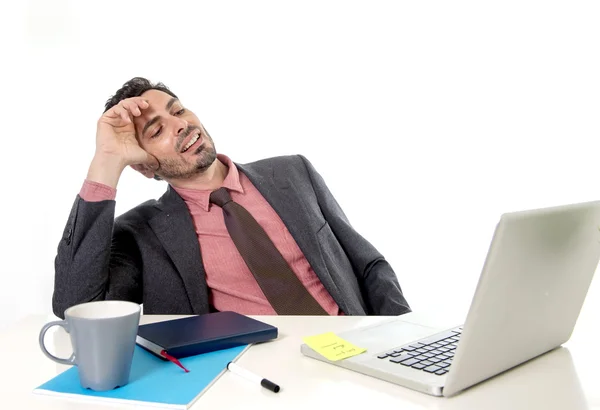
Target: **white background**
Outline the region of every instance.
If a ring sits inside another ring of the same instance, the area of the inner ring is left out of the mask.
[[[215,140],[217,150],[242,163],[277,155],[302,153],[315,165],[344,209],[352,224],[385,255],[395,270],[410,304],[415,311],[440,306],[462,313],[467,309],[498,218],[502,212],[600,199],[600,184],[597,149],[600,127],[600,3],[593,1],[412,2],[406,1],[168,1],[102,1],[35,0],[3,2],[0,8],[1,73],[0,174],[2,178],[0,253],[0,330],[29,313],[50,313],[55,253],[72,203],[81,186],[94,150],[95,127],[106,100],[127,80],[137,75],[165,82],[202,121]],[[118,187],[117,214],[162,193],[166,183],[147,180],[128,168]]]

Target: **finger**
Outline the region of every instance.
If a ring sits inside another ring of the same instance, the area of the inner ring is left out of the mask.
[[[121,106],[117,105],[116,105],[103,115],[103,117],[109,119],[113,120],[115,119],[119,119],[119,121],[124,121],[125,123],[129,123],[130,121],[129,115],[126,110],[124,110]],[[121,125],[123,124],[118,124]]]
[[[148,108],[149,106],[149,102],[145,99],[141,97],[134,97],[127,99],[123,100],[124,105],[133,113],[134,113],[138,110],[142,110]]]
[[[104,117],[109,118],[121,117],[125,122],[130,123],[130,114],[134,116],[138,116],[141,114],[140,109],[144,109],[149,107],[149,103],[141,97],[137,97],[134,99],[130,99],[122,100],[119,104],[114,106],[108,111],[104,115]],[[137,109],[132,108],[137,106]],[[136,111],[132,114],[131,111]]]
[[[105,123],[113,127],[121,127],[125,125],[121,116],[117,114],[117,116],[113,118],[105,117],[101,119],[101,122]]]
[[[132,169],[133,168],[138,171],[141,172],[145,169],[148,171],[154,171],[158,169],[159,167],[159,163],[157,159],[157,158],[145,151],[146,157],[144,160],[141,160],[132,165]]]
[[[139,116],[141,115],[141,111],[136,102],[132,101],[123,100],[120,104],[128,111],[134,116]]]
[[[149,105],[148,100],[143,97],[131,97],[124,100],[123,101],[131,102],[135,103],[139,106],[146,107]]]
[[[140,109],[144,109],[149,107],[149,102],[145,99],[141,97],[136,97],[132,99],[132,102],[136,103]]]
[[[120,116],[120,112],[117,105],[105,113],[103,115],[104,118],[119,118]]]
[[[145,177],[149,178],[153,178],[154,176],[154,172],[148,168],[144,166],[143,166],[141,171],[140,171]]]
[[[130,101],[129,101],[124,100],[119,103],[120,108],[121,107],[133,116],[138,116],[142,114],[136,104],[134,104]]]
[[[115,108],[115,112],[122,118],[125,123],[127,123],[131,122],[130,118],[129,113],[126,109],[121,106],[116,106]]]
[[[125,104],[129,107],[129,104],[134,104],[141,109],[145,109],[149,107],[149,102],[141,97],[133,97],[135,98],[131,98],[120,101],[119,104],[118,104],[114,106],[103,115],[108,116],[115,116],[115,110],[123,104]]]
[[[156,157],[148,153],[147,156],[146,165],[151,171],[155,171],[159,169],[159,163]]]
[[[147,166],[143,165],[131,165],[131,169],[132,168],[146,177],[149,178],[153,178],[154,176],[154,171],[150,170]]]

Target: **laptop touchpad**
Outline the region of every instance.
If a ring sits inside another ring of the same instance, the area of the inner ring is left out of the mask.
[[[440,331],[441,329],[420,325],[399,320],[396,320],[371,327],[360,328],[338,333],[340,337],[360,347],[366,348],[368,353],[372,355],[403,345],[434,334]]]

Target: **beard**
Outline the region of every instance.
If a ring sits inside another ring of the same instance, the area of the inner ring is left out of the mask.
[[[206,130],[204,130],[205,139],[203,143],[193,154],[193,160],[187,160],[181,157],[177,158],[167,158],[159,159],[159,168],[156,173],[162,179],[188,179],[204,172],[213,164],[217,157],[215,146],[212,139]]]

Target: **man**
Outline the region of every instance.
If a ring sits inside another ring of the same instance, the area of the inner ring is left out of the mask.
[[[214,142],[197,117],[163,83],[153,84],[143,78],[137,77],[129,81],[110,98],[97,125],[96,151],[83,186],[73,205],[55,261],[54,313],[61,318],[71,305],[98,300],[127,300],[143,304],[145,314],[202,314],[214,311],[232,310],[244,314],[400,315],[410,311],[393,270],[380,253],[353,229],[323,180],[306,158],[299,156],[276,157],[244,165],[234,163],[225,155],[217,155]],[[121,173],[128,165],[149,178],[164,179],[168,184],[167,192],[158,200],[150,200],[114,219],[116,188]]]

